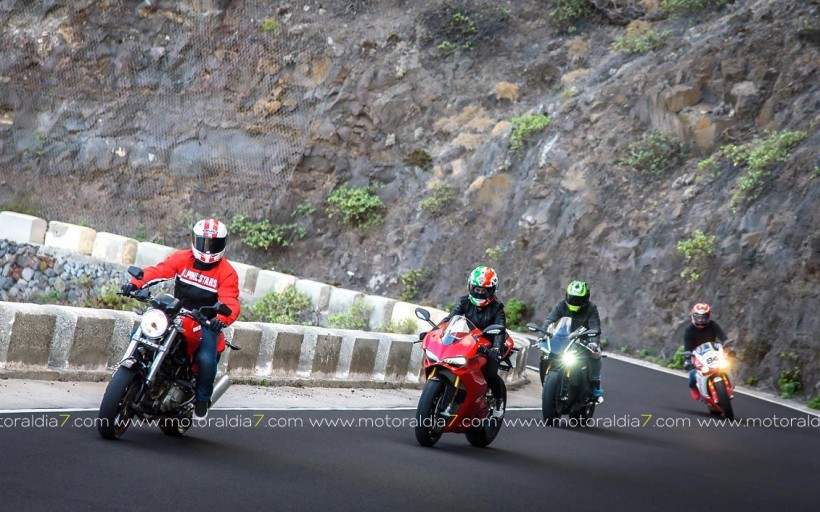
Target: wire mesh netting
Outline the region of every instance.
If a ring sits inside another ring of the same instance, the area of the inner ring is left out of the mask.
[[[291,11],[264,0],[134,1],[76,2],[0,0],[3,57],[0,63],[0,168],[5,190],[0,193],[0,203],[20,205],[47,219],[84,223],[99,230],[142,236],[172,245],[182,241],[195,217],[213,215],[225,218],[241,213],[257,219],[272,216],[308,143],[308,131],[316,116],[316,93],[332,66],[321,22],[297,23],[301,10]]]

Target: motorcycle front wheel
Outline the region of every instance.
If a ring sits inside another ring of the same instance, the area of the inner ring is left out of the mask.
[[[550,371],[545,377],[542,393],[542,412],[543,418],[547,426],[552,426],[555,420],[560,418],[556,404],[557,396],[560,391],[560,376],[558,372]]]
[[[114,374],[105,391],[99,410],[97,428],[100,435],[106,439],[117,439],[123,435],[130,425],[134,413],[131,407],[131,402],[134,398],[139,388],[139,376],[136,371],[128,368],[120,367]]]
[[[718,403],[722,410],[725,418],[729,420],[734,420],[734,415],[732,406],[724,380],[713,382],[718,400]]]
[[[418,442],[421,446],[429,447],[434,445],[440,438],[444,430],[444,419],[440,417],[440,413],[445,406],[444,401],[444,397],[446,389],[446,384],[439,380],[429,380],[424,388],[418,404],[416,415],[415,435]]]

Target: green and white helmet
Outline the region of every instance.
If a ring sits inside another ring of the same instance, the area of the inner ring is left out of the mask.
[[[566,302],[570,311],[575,312],[579,311],[580,309],[588,304],[590,296],[590,291],[589,287],[585,281],[574,280],[569,284],[566,290]]]

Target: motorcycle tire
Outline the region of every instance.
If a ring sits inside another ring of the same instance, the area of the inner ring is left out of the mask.
[[[557,396],[560,391],[560,376],[558,372],[549,372],[545,377],[542,393],[542,411],[543,419],[547,426],[552,426],[557,419],[560,419],[561,414],[559,414],[556,405],[556,400]]]
[[[130,405],[139,388],[139,376],[136,371],[128,368],[120,367],[114,374],[106,389],[99,409],[97,427],[99,434],[106,439],[118,439],[123,435],[130,425],[133,414]]]
[[[415,435],[418,442],[421,446],[430,447],[434,445],[440,438],[444,430],[444,425],[440,425],[442,419],[438,416],[445,406],[444,399],[447,384],[439,380],[429,380],[425,386],[421,395],[417,409],[416,416],[417,423],[415,427]]]
[[[734,415],[732,405],[726,388],[725,381],[720,380],[713,383],[718,400],[718,403],[722,410],[725,418],[729,420],[734,420]]]
[[[483,419],[480,426],[476,426],[469,429],[465,434],[468,441],[472,446],[481,447],[486,447],[496,438],[503,424],[503,415],[498,417],[490,416]],[[506,408],[507,400],[506,386],[502,380],[502,397]]]

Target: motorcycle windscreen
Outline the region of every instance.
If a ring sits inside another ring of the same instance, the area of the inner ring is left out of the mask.
[[[470,322],[463,316],[458,315],[451,318],[441,338],[441,343],[444,345],[451,345],[460,341],[463,337],[471,332],[474,328]]]
[[[557,322],[551,325],[550,328],[552,335],[549,341],[549,347],[551,352],[561,352],[566,349],[570,342],[571,327],[572,319],[569,317],[563,317]]]
[[[708,342],[703,344],[702,344],[697,347],[693,350],[693,353],[699,356],[703,356],[709,352],[719,350],[720,346],[714,343]]]

